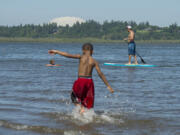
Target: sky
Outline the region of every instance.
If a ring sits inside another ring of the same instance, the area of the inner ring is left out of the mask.
[[[176,23],[180,26],[180,0],[0,0],[0,25],[10,25],[8,26],[23,24],[40,24],[47,23],[54,18],[67,16],[71,16],[80,17],[86,20],[92,19],[101,22],[108,20],[132,21],[136,21],[137,23],[149,21],[153,25],[163,26],[167,26],[171,24]]]

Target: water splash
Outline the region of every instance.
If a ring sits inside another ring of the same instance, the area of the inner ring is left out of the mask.
[[[80,107],[78,106],[74,108],[71,115],[73,119],[75,119],[76,120],[78,124],[88,124],[93,122],[98,123],[104,123],[104,122],[108,123],[106,122],[111,123],[116,123],[117,121],[116,119],[110,116],[110,114],[106,113],[99,114],[95,113],[93,109],[85,109],[85,112],[82,114],[80,114]],[[117,122],[120,123],[122,123],[122,119],[121,122]]]
[[[80,131],[66,131],[65,130],[64,135],[86,135]]]
[[[82,114],[80,114],[80,106],[77,106],[73,109],[72,114],[73,118],[77,120],[82,122],[84,124],[90,123],[93,122],[93,121],[96,116],[96,114],[93,109],[86,109],[85,107],[85,112]]]
[[[105,121],[110,123],[114,123],[115,121],[115,119],[107,115],[103,114],[101,115],[101,119]]]

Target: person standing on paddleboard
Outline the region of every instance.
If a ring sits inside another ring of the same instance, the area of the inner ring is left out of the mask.
[[[135,34],[133,30],[132,31],[132,26],[127,26],[127,29],[129,33],[128,38],[123,39],[128,42],[128,50],[129,60],[128,64],[131,64],[131,59],[133,55],[134,58],[134,64],[138,64],[136,54],[136,45],[134,39],[135,41]]]

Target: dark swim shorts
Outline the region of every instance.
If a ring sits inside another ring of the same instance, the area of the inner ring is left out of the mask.
[[[129,43],[128,44],[128,55],[135,55],[136,53],[136,46],[135,42],[131,42]]]

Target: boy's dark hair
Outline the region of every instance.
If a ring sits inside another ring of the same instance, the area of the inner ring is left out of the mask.
[[[84,45],[83,43],[82,50],[94,51],[93,50],[93,45],[90,43],[85,43]]]

